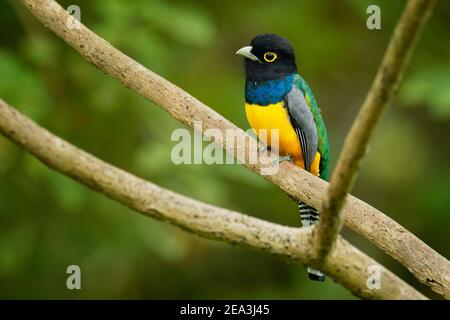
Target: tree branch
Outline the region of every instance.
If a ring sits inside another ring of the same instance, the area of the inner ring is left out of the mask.
[[[203,203],[178,194],[141,179],[102,161],[55,136],[9,106],[0,98],[0,133],[32,154],[46,165],[131,208],[153,218],[168,222],[190,232],[208,238],[257,249],[279,257],[304,264],[312,263],[311,247],[312,232],[311,228],[294,228],[282,226],[228,210]],[[339,238],[329,258],[321,267],[325,272],[356,295],[363,298],[378,299],[426,299],[425,297],[391,272],[341,238]],[[368,268],[374,266],[378,267],[381,273],[381,289],[371,289],[367,288]]]
[[[342,220],[340,214],[347,194],[350,190],[356,175],[359,170],[362,159],[366,153],[375,128],[382,116],[398,87],[420,33],[431,14],[436,0],[410,0],[407,5],[396,27],[371,88],[347,136],[337,164],[332,176],[326,196],[323,200],[320,211],[321,215],[315,233],[315,251],[318,259],[324,259],[329,252],[342,227]]]
[[[158,105],[182,123],[193,126],[194,121],[203,121],[203,134],[208,129],[219,129],[224,135],[227,129],[234,130],[238,137],[237,141],[242,141],[245,133],[226,119],[181,89],[154,73],[116,49],[103,39],[81,24],[80,29],[67,30],[66,23],[71,16],[53,0],[19,0],[44,24],[81,54],[87,61],[135,92]],[[376,209],[349,195],[343,207],[343,214],[347,225],[393,257],[410,270],[420,281],[450,299],[450,263],[414,235],[397,223]],[[284,162],[276,174],[265,177],[294,198],[317,208],[325,195],[327,183],[290,163]],[[252,171],[259,174],[261,165],[247,163],[244,154],[248,154],[248,150],[241,144],[230,143],[222,139],[214,140]]]

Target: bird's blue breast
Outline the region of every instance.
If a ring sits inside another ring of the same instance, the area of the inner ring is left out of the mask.
[[[289,93],[292,87],[293,79],[294,75],[289,75],[282,79],[272,80],[266,81],[261,83],[247,82],[245,90],[245,99],[247,103],[260,105],[263,106],[277,103],[283,100],[286,94]]]

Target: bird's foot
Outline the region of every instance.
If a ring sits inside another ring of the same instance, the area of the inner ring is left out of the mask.
[[[270,150],[270,147],[269,147],[265,145],[260,145],[258,148],[257,153],[258,151],[258,155],[262,155],[262,154],[266,153],[266,151]]]
[[[274,160],[275,161],[278,163],[280,163],[286,161],[292,161],[292,158],[290,154],[285,155],[287,156],[282,156]]]

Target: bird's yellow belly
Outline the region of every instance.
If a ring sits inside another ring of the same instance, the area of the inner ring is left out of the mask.
[[[246,113],[249,124],[259,138],[267,145],[268,145],[275,149],[277,145],[273,145],[272,141],[273,129],[278,129],[279,134],[278,149],[279,154],[283,156],[289,154],[293,158],[296,163],[299,160],[303,161],[301,146],[295,131],[291,124],[288,114],[283,102],[273,104],[266,106],[261,106],[253,104],[246,104]],[[267,133],[266,136],[261,129],[265,129]]]
[[[276,148],[272,142],[272,129],[278,129],[279,131],[278,151],[281,156],[290,155],[296,165],[304,168],[304,164],[301,146],[299,139],[290,121],[289,116],[283,102],[278,103],[265,106],[261,106],[254,104],[245,103],[246,114],[249,124],[259,139],[272,148]],[[320,154],[318,151],[309,171],[315,175],[319,175]],[[260,129],[265,129],[265,133]]]

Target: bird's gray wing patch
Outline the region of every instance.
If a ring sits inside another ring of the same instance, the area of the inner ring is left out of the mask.
[[[310,171],[311,166],[318,148],[318,137],[317,128],[311,111],[301,90],[294,85],[291,90],[286,96],[284,100],[290,119],[292,125],[300,141],[305,166],[305,170]]]

